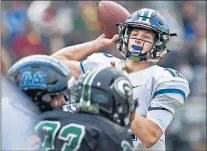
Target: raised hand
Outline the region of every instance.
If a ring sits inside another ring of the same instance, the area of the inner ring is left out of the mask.
[[[119,38],[118,34],[116,34],[112,37],[114,38],[108,39],[110,38],[106,38],[104,34],[103,34],[96,39],[96,40],[102,43],[105,47],[109,47],[115,45],[117,40],[119,39]]]

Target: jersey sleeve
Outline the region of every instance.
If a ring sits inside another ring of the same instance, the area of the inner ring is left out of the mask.
[[[113,61],[115,62],[119,61],[119,59],[109,54],[103,53],[95,53],[89,56],[84,60],[80,62],[80,66],[82,70],[83,74],[84,73],[88,70],[99,67],[109,67],[111,66],[111,62]]]
[[[163,131],[164,132],[170,123],[176,110],[183,106],[188,96],[190,91],[189,89],[189,85],[187,81],[184,77],[180,76],[174,76],[166,76],[162,77],[157,80],[155,80],[155,88],[153,93],[152,94],[152,98],[148,108],[147,117],[149,119],[155,122]]]

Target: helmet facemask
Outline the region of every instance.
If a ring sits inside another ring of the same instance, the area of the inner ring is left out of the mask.
[[[159,32],[155,32],[154,30],[144,27],[138,26],[132,26],[125,24],[120,24],[119,27],[119,39],[117,43],[117,48],[121,53],[124,57],[129,59],[132,57],[136,57],[136,60],[143,61],[145,60],[149,62],[155,62],[159,60],[166,52],[165,51],[166,46],[162,47],[168,42],[169,38],[169,35],[163,35]],[[130,35],[133,29],[143,29],[150,30],[154,32],[156,36],[153,44],[152,42],[146,40],[132,37],[130,37]],[[133,50],[129,50],[129,39],[135,39],[143,41],[143,43],[141,47],[136,50],[136,48]],[[152,48],[146,52],[143,52],[144,44],[148,43],[152,44]]]
[[[117,48],[125,58],[129,57],[131,53],[128,48],[129,38],[130,35],[126,32],[134,28],[139,29],[143,29],[152,31],[156,34],[156,38],[151,50],[150,49],[148,54],[148,52],[142,53],[140,48],[139,53],[135,51],[133,55],[140,61],[146,60],[148,62],[157,62],[164,54],[168,53],[169,50],[166,49],[166,46],[171,36],[177,36],[176,34],[172,33],[170,34],[168,25],[164,19],[160,14],[160,13],[155,10],[149,8],[146,8],[133,12],[131,15],[126,21],[125,23],[118,24],[119,30],[119,39],[117,43]],[[139,39],[143,41],[145,39]],[[146,44],[147,41],[143,42]],[[144,44],[142,47],[143,48]]]

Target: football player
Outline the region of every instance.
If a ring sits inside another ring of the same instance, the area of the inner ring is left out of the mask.
[[[56,109],[50,112],[42,113],[41,120],[37,125],[35,129],[42,141],[40,148],[41,150],[70,151],[133,151],[132,139],[130,135],[128,135],[127,130],[123,127],[129,127],[131,122],[133,119],[137,101],[133,101],[133,90],[129,79],[116,69],[110,67],[108,68],[101,68],[95,69],[82,75],[74,86],[71,87],[70,92],[70,101],[73,106],[73,113],[64,110]]]
[[[50,111],[57,107],[62,105],[66,103],[66,100],[68,96],[68,82],[71,77],[71,75],[67,67],[59,61],[49,56],[43,55],[33,55],[21,59],[12,66],[9,70],[7,74],[7,75],[11,82],[12,82],[21,90],[28,96],[32,99],[32,100],[38,107],[38,108],[41,112]]]
[[[33,101],[33,103],[28,102],[20,100],[14,100],[13,104],[18,107],[21,106],[21,110],[22,110],[29,115],[33,111],[32,113],[43,113],[47,111],[51,111],[55,108],[59,107],[65,104],[68,97],[68,82],[71,78],[71,74],[64,64],[53,58],[49,56],[43,55],[33,55],[21,59],[12,66],[9,70],[7,74],[8,79]],[[36,150],[39,146],[40,140],[37,136],[33,135],[28,141],[25,146],[20,146],[21,150],[23,149],[30,150]],[[30,125],[37,123],[40,114],[35,114],[36,121],[34,119],[32,124],[31,122]],[[23,117],[28,121],[22,121],[28,123],[29,118]],[[10,129],[13,125],[15,130],[15,125],[7,124],[10,125]],[[29,135],[33,134],[32,130]],[[20,148],[12,148],[14,149],[18,149]]]
[[[165,150],[165,131],[172,119],[177,109],[184,105],[190,91],[188,82],[182,75],[175,70],[171,69],[166,69],[155,64],[162,56],[168,52],[167,48],[167,44],[171,36],[175,36],[177,34],[171,34],[168,25],[162,16],[158,11],[148,8],[144,8],[132,13],[125,23],[119,25],[119,34],[114,36],[111,40],[102,35],[95,40],[85,43],[61,49],[52,55],[54,57],[65,63],[75,77],[78,78],[79,74],[85,72],[91,68],[95,68],[98,66],[114,66],[125,72],[129,78],[133,86],[134,95],[140,99],[140,106],[137,108],[135,117],[131,125],[129,133],[134,134],[134,145],[139,151],[147,148],[157,150]],[[118,51],[127,59],[121,60],[111,55],[107,54],[97,53],[106,47],[113,45],[116,42]],[[84,61],[83,59],[87,57]]]

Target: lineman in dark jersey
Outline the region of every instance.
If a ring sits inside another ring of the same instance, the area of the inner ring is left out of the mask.
[[[50,112],[46,112],[42,114],[40,122],[36,125],[35,130],[39,135],[42,141],[41,140],[40,150],[71,151],[131,151],[133,150],[131,137],[124,128],[129,126],[133,117],[134,110],[136,107],[135,101],[132,100],[132,86],[127,78],[119,71],[113,68],[107,68],[103,69],[99,69],[93,70],[81,76],[77,82],[71,89],[70,99],[71,103],[61,108],[63,109],[57,109]]]

